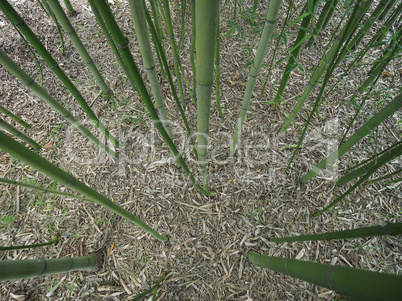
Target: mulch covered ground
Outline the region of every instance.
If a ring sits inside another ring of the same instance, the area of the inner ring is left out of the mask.
[[[258,19],[258,26],[251,26],[247,19],[253,1],[240,2],[242,7],[237,19],[239,29],[226,36],[232,27],[234,0],[222,5],[221,100],[224,117],[220,119],[214,100],[211,115],[209,149],[210,189],[217,193],[214,197],[203,196],[191,183],[183,171],[177,168],[168,148],[154,128],[144,106],[130,86],[98,27],[86,1],[71,1],[78,14],[70,19],[113,92],[113,98],[102,98],[95,82],[66,36],[65,54],[61,55],[61,46],[55,25],[45,16],[36,2],[22,0],[11,2],[37,34],[105,124],[120,141],[120,160],[114,160],[95,147],[43,102],[8,73],[4,68],[0,68],[0,103],[32,125],[27,133],[43,146],[41,155],[69,172],[143,220],[170,239],[167,243],[159,242],[132,224],[97,205],[66,197],[55,196],[9,185],[0,185],[0,245],[15,245],[45,242],[57,233],[61,239],[56,245],[37,249],[0,252],[1,260],[14,259],[58,258],[85,255],[98,250],[106,255],[101,270],[68,273],[2,283],[0,293],[3,300],[128,300],[153,285],[164,271],[166,276],[158,292],[157,300],[330,300],[336,296],[334,292],[251,264],[246,255],[251,250],[263,254],[393,273],[402,273],[401,237],[380,237],[324,242],[278,243],[269,242],[267,238],[348,229],[402,220],[400,183],[363,185],[334,208],[318,217],[313,217],[312,213],[328,204],[348,188],[334,188],[339,175],[345,169],[398,141],[401,136],[400,114],[395,114],[339,161],[337,165],[324,171],[307,184],[300,184],[300,178],[336,146],[356,109],[347,100],[366,78],[369,66],[362,62],[325,102],[319,111],[321,118],[315,116],[302,146],[289,170],[285,171],[311,107],[307,105],[284,136],[278,134],[282,123],[306,85],[309,73],[295,68],[286,91],[285,102],[277,109],[267,104],[274,96],[287,60],[275,63],[286,54],[284,45],[280,45],[264,93],[263,86],[273,54],[270,50],[255,90],[238,151],[233,159],[226,157],[248,78],[248,62],[254,57],[262,20]],[[1,13],[0,18],[0,47],[36,80],[40,82],[40,74],[34,59],[19,36]],[[389,65],[378,83],[377,94],[369,99],[354,128],[360,125],[377,111],[381,102],[391,100],[401,82],[400,63],[394,62]],[[193,172],[199,177],[198,168],[166,78],[160,79],[176,143]],[[0,177],[66,190],[40,173],[0,152]],[[70,94],[39,57],[44,73],[44,87],[80,120],[91,128],[88,119]],[[138,46],[135,40],[127,2],[113,1],[117,19],[130,41],[130,47],[137,62],[142,67]],[[188,6],[185,38],[181,56],[184,72],[191,84],[192,74],[189,60],[190,38],[190,10]],[[315,47],[301,52],[299,62],[306,68],[313,68],[321,56],[321,49]],[[186,111],[191,127],[195,133],[196,108],[186,87],[187,103]],[[397,159],[382,168],[376,177],[401,169],[401,160]],[[178,39],[180,28],[179,10],[172,3],[172,15]],[[289,28],[287,35],[289,45],[295,40],[295,29]],[[285,18],[286,1],[281,11],[280,26]],[[269,4],[261,3],[258,10],[264,14]],[[325,32],[321,37],[324,45],[329,37]],[[165,39],[168,56],[172,57],[170,47]],[[342,69],[335,71],[337,79]],[[105,139],[94,129],[99,139]]]

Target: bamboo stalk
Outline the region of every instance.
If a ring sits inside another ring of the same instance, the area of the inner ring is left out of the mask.
[[[70,258],[48,259],[26,260],[4,260],[0,261],[0,281],[4,281],[37,277],[41,276],[74,271],[81,270],[92,269],[97,265],[98,259],[96,255],[91,255],[87,256]]]
[[[20,139],[31,146],[31,147],[35,149],[39,149],[42,148],[39,144],[29,137],[27,136],[11,125],[7,123],[7,122],[0,118],[0,127],[16,137]]]
[[[94,202],[119,215],[142,229],[161,241],[166,241],[169,239],[165,236],[161,235],[145,223],[133,215],[104,196],[77,179],[73,176],[58,167],[22,145],[0,131],[0,149],[8,153],[17,159],[22,161],[48,176],[54,180],[82,194]]]
[[[338,2],[338,0],[329,0],[327,1],[326,1],[324,6],[322,10],[316,25],[315,26],[313,31],[313,35],[309,40],[306,45],[307,48],[310,48],[319,34],[321,30],[325,28],[324,25],[325,22],[331,18],[326,18],[331,15],[333,10],[336,6]]]
[[[255,21],[257,8],[259,0],[254,0],[253,3],[250,22],[252,25]]]
[[[253,63],[249,73],[249,77],[239,116],[238,121],[236,125],[229,152],[229,156],[233,156],[236,150],[239,138],[246,115],[249,108],[253,90],[264,58],[268,48],[269,43],[272,37],[277,21],[279,9],[281,5],[282,1],[280,0],[272,0],[269,5],[265,23],[261,38],[259,42],[256,55]]]
[[[129,75],[127,68],[125,65],[123,60],[118,50],[102,17],[99,11],[96,7],[94,3],[94,0],[87,0],[90,5],[91,9],[94,14],[97,21],[107,41],[120,66],[125,73],[127,78],[130,82],[130,83],[133,87],[137,87],[135,83]]]
[[[61,53],[64,54],[64,41],[63,36],[61,31],[61,27],[58,21],[53,12],[50,8],[46,1],[47,0],[39,0],[38,2],[46,14],[53,20],[56,25],[59,36],[61,43]]]
[[[169,119],[167,115],[164,103],[158,78],[155,67],[155,64],[152,52],[151,44],[149,39],[147,23],[145,14],[145,10],[144,1],[133,0],[129,0],[130,9],[132,17],[134,24],[136,34],[139,44],[140,48],[140,52],[142,56],[143,60],[143,64],[145,68],[151,85],[151,89],[154,97],[156,107],[160,115],[162,124],[170,138],[173,139],[173,136],[170,128],[170,124]]]
[[[151,7],[153,18],[153,22],[152,22],[152,18],[150,19],[151,21],[155,28],[158,28],[158,30],[162,29],[161,37],[157,36],[162,42],[163,36],[163,30],[160,18],[159,10],[157,6],[156,5],[154,0],[150,0],[149,2]],[[161,60],[160,53],[158,49],[156,49],[156,51],[157,57],[161,71],[161,76],[164,77],[166,76],[166,72],[165,72],[163,64]],[[143,0],[146,13],[150,14],[150,13],[145,2],[145,0]],[[157,47],[154,41],[154,44],[155,48],[158,48]]]
[[[178,88],[179,88],[180,100],[183,106],[186,106],[182,82],[182,77],[180,71],[180,59],[175,40],[170,12],[169,1],[167,0],[163,0],[163,5],[162,7],[164,14],[163,14],[165,22],[167,32],[168,32],[170,42],[172,49],[174,60],[174,66]]]
[[[31,125],[30,125],[19,117],[15,115],[4,107],[0,105],[0,112],[6,115],[6,116],[10,118],[22,126],[27,129],[30,129],[31,127]]]
[[[64,0],[64,3],[69,14],[72,15],[75,13],[75,12],[71,4],[70,0]]]
[[[105,22],[109,29],[117,47],[120,51],[130,76],[132,76],[138,87],[138,92],[141,96],[153,121],[154,125],[170,148],[175,157],[175,160],[179,163],[194,185],[202,192],[207,195],[215,195],[215,192],[209,192],[199,185],[191,172],[185,163],[181,155],[178,151],[174,143],[165,130],[161,123],[155,108],[152,102],[135,62],[129,49],[127,39],[125,38],[112,14],[109,7],[101,0],[94,0],[95,4],[101,13]]]
[[[379,17],[381,13],[391,0],[380,0],[380,1],[375,9],[372,13],[369,19],[365,22],[360,30],[349,44],[349,48],[352,49],[356,49],[358,48],[360,43],[367,32]]]
[[[347,297],[359,300],[388,301],[395,300],[399,300],[402,295],[402,276],[368,271],[359,269],[303,261],[299,260],[260,255],[254,252],[250,252],[248,256],[249,260],[253,263],[293,277],[301,279],[320,286],[325,287]]]
[[[342,45],[354,33],[358,26],[361,19],[373,0],[359,0],[356,4],[353,13],[339,35],[335,40],[330,48],[323,56],[318,66],[310,78],[307,86],[289,115],[286,119],[280,131],[283,134],[288,128],[295,118],[298,113],[324,73],[327,69],[334,70],[335,66],[334,63]],[[327,73],[327,77],[328,79],[332,72]],[[324,84],[321,89],[325,88]]]
[[[219,1],[213,0],[207,0],[203,1],[196,1],[195,5],[196,7],[195,13],[196,19],[196,56],[197,72],[196,76],[197,92],[197,128],[198,150],[198,162],[200,167],[204,189],[208,189],[208,185],[207,158],[206,159],[207,151],[211,98],[213,78],[214,59],[219,9]]]
[[[39,247],[48,246],[54,244],[58,242],[58,236],[52,236],[52,240],[48,242],[44,243],[27,245],[11,246],[5,247],[1,247],[0,245],[0,250],[3,251],[15,250],[24,249],[38,248]]]
[[[402,223],[386,223],[386,225],[382,226],[364,227],[355,229],[347,230],[332,232],[328,232],[320,234],[310,235],[301,235],[293,237],[273,238],[268,239],[273,242],[281,242],[316,241],[328,241],[336,239],[348,239],[365,237],[372,236],[380,236],[389,235],[393,236],[402,234]]]
[[[159,37],[160,41],[163,41],[164,36],[163,34],[163,30],[161,18],[157,4],[155,2],[159,0],[151,0],[149,1],[150,3],[152,12],[154,19],[157,36]]]
[[[41,98],[51,107],[70,123],[73,126],[81,132],[81,133],[98,147],[104,150],[115,158],[119,155],[101,142],[83,125],[74,117],[72,116],[71,112],[66,109],[49,94],[46,90],[42,88],[27,74],[0,49],[0,64],[8,70],[12,74],[17,78],[32,91]]]
[[[73,83],[71,81],[57,63],[41,42],[25,22],[6,0],[0,0],[0,9],[4,12],[6,16],[14,26],[17,26],[41,56],[50,68],[58,77],[75,98],[85,112],[91,120],[91,121],[112,143],[116,147],[118,147],[118,140],[110,134],[110,133],[100,121],[89,106]]]
[[[182,49],[184,41],[185,31],[185,20],[186,8],[187,0],[181,0],[181,20],[180,33],[178,47],[178,52],[180,56]]]
[[[58,0],[47,0],[50,7],[56,16],[60,23],[60,24],[65,32],[69,37],[72,43],[76,49],[79,53],[82,59],[87,66],[90,70],[96,81],[100,87],[103,93],[110,94],[110,90],[106,84],[103,78],[92,59],[82,43],[75,30],[71,24],[68,18],[64,12]]]
[[[308,173],[302,178],[302,183],[306,183],[320,171],[324,168],[331,164],[343,155],[352,147],[359,141],[364,137],[369,134],[382,122],[391,115],[398,111],[402,106],[402,94],[400,94],[394,98],[394,100],[387,105],[374,116],[370,119],[356,131],[356,133],[352,136],[334,152],[325,159],[318,164]]]

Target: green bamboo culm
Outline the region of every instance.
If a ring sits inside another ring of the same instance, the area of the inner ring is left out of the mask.
[[[286,119],[279,133],[285,133],[288,128],[295,118],[309,96],[312,92],[327,69],[333,71],[336,66],[334,63],[343,43],[349,40],[350,36],[355,32],[360,23],[360,22],[373,0],[357,0],[354,10],[348,21],[327,52],[323,56],[319,64],[310,78],[307,86],[295,105],[292,110],[292,111]],[[327,77],[328,79],[332,73],[327,71]],[[322,89],[326,87],[323,85]]]
[[[396,158],[402,156],[402,145],[399,145],[399,146],[391,150],[390,152],[383,156],[379,157],[374,165],[370,168],[368,168],[366,174],[359,179],[354,185],[347,190],[347,191],[337,198],[323,209],[313,214],[315,216],[317,216],[328,210],[339,202],[348,195],[355,189],[361,185],[363,183],[382,166]]]
[[[325,29],[335,9],[338,2],[338,0],[329,0],[327,1],[326,1],[318,20],[313,31],[313,36],[311,37],[306,45],[307,48],[311,48],[311,47],[315,40],[318,35],[322,29]]]
[[[277,93],[272,103],[274,105],[279,105],[279,104],[283,98],[283,93],[287,85],[288,80],[293,69],[297,68],[297,63],[296,63],[298,55],[301,49],[303,43],[308,36],[306,36],[306,32],[308,31],[308,27],[312,18],[314,15],[315,9],[314,9],[318,0],[312,0],[312,8],[306,4],[306,11],[305,16],[302,20],[294,45],[293,49],[291,53],[284,71],[282,77],[279,88],[278,87]]]
[[[369,29],[379,17],[381,13],[384,9],[386,6],[391,0],[381,0],[378,4],[374,11],[372,13],[370,17],[363,25],[359,32],[358,32],[350,43],[349,46],[350,49],[356,49],[359,47],[360,43]]]
[[[248,257],[251,262],[257,265],[268,268],[293,277],[298,278],[328,289],[333,290],[342,295],[356,300],[377,301],[386,301],[399,300],[402,295],[402,276],[384,273],[373,272],[365,270],[351,268],[298,260],[260,255],[254,252],[250,252]]]
[[[147,74],[149,80],[151,85],[151,89],[154,97],[156,107],[160,116],[162,124],[170,138],[173,139],[173,136],[170,127],[170,123],[166,111],[156,70],[150,41],[148,31],[147,23],[146,19],[144,1],[133,0],[129,0],[130,9],[138,42],[139,42],[140,50],[143,60],[143,64],[146,70]]]
[[[217,36],[215,46],[215,84],[216,96],[216,100],[219,116],[219,117],[223,118],[222,107],[221,109],[220,92],[220,63],[221,65],[220,56],[220,38],[221,40],[220,31],[220,14],[218,14],[217,31]]]
[[[204,189],[208,189],[207,156],[207,149],[209,126],[209,121],[211,101],[212,85],[214,79],[213,75],[214,63],[215,45],[217,37],[217,32],[219,8],[219,1],[213,0],[195,1],[196,35],[196,63],[197,67],[196,80],[197,104],[197,128],[198,150],[198,161],[201,171],[203,185]]]
[[[180,100],[183,106],[186,106],[183,87],[182,82],[182,77],[180,71],[180,58],[178,50],[176,44],[173,28],[170,11],[169,0],[163,0],[162,9],[167,32],[168,32],[170,42],[172,49],[174,61],[174,66],[178,88],[179,88]]]
[[[160,14],[158,6],[156,3],[157,0],[149,0],[152,12],[154,19],[156,31],[160,41],[163,41],[164,36],[163,31],[162,23]]]
[[[382,226],[364,227],[355,229],[347,230],[332,232],[328,232],[320,234],[310,235],[301,235],[293,237],[273,238],[268,239],[273,242],[281,242],[316,241],[328,241],[336,239],[348,239],[365,237],[372,236],[381,236],[388,235],[393,236],[402,234],[402,223],[386,223],[386,225]]]
[[[380,21],[381,20],[385,19],[386,16],[392,9],[397,2],[397,0],[392,0],[388,2],[386,7],[383,11],[379,17]]]
[[[64,0],[64,3],[69,14],[71,15],[75,13],[75,12],[71,4],[70,0]]]
[[[35,149],[40,149],[41,147],[39,144],[29,137],[24,134],[14,127],[2,119],[0,117],[0,127],[16,137],[20,139]]]
[[[4,114],[8,117],[10,118],[22,126],[26,129],[30,129],[31,127],[31,125],[30,125],[19,117],[15,115],[4,107],[0,105],[0,112]]]
[[[57,101],[44,89],[42,88],[27,74],[0,49],[0,65],[1,65],[17,78],[32,91],[41,98],[51,107],[70,123],[73,126],[77,129],[87,138],[98,147],[104,150],[109,154],[118,159],[118,154],[105,145],[101,142],[83,125],[74,117],[72,116],[71,112],[66,109]]]
[[[20,160],[48,176],[54,180],[66,186],[83,195],[92,201],[119,215],[149,233],[154,237],[162,241],[168,241],[167,237],[160,234],[145,223],[133,215],[104,196],[77,179],[70,174],[61,169],[34,152],[30,150],[0,131],[0,149],[19,160]]]
[[[187,0],[181,0],[181,6],[180,4],[181,12],[181,20],[180,33],[178,47],[178,52],[180,56],[182,49],[184,41],[185,33],[185,17],[186,12]]]
[[[61,44],[61,53],[64,54],[64,41],[62,33],[61,27],[57,19],[47,3],[46,0],[39,0],[38,2],[43,10],[53,21],[56,25],[60,40]]]
[[[193,101],[195,100],[196,96],[196,66],[194,58],[195,50],[196,27],[196,23],[195,4],[195,0],[190,0],[191,8],[191,12],[192,32],[191,38],[190,53],[190,60],[192,68],[193,78],[192,93],[192,97]]]
[[[401,145],[401,141],[399,141],[399,142],[395,144],[380,154],[372,156],[365,165],[361,166],[361,167],[354,170],[343,176],[338,180],[337,185],[339,186],[343,186],[350,182],[351,181],[365,174],[370,170],[371,170],[376,163],[380,160],[384,159],[384,157],[388,156],[392,156],[395,149],[396,148]]]
[[[83,198],[83,197],[73,194],[66,192],[56,190],[52,189],[48,189],[35,185],[31,184],[3,178],[0,178],[0,183],[14,185],[31,189],[39,191],[46,193],[57,195],[67,196],[70,197],[91,202],[91,200]]]
[[[25,22],[13,8],[7,0],[0,0],[0,8],[13,25],[17,27],[34,47],[44,60],[49,67],[58,77],[75,98],[92,122],[111,142],[117,148],[119,144],[117,139],[110,134],[110,133],[100,121],[72,82],[67,76],[41,42],[38,38]]]
[[[92,269],[97,265],[98,259],[94,254],[89,256],[77,257],[70,258],[50,259],[24,260],[4,260],[0,261],[0,281],[4,281],[37,277],[41,276],[74,271],[81,270]]]
[[[120,66],[125,73],[130,83],[133,87],[137,87],[135,83],[129,75],[126,67],[122,58],[117,48],[103,19],[100,13],[96,7],[94,3],[94,0],[87,0],[90,5],[91,9],[94,14],[97,21],[108,43]]]
[[[174,143],[162,125],[157,112],[149,95],[139,71],[128,46],[128,41],[127,41],[113,16],[109,6],[103,0],[95,0],[94,2],[97,8],[100,12],[114,40],[114,41],[122,56],[130,76],[132,77],[136,84],[138,89],[138,92],[142,98],[153,121],[154,125],[170,148],[176,160],[181,166],[192,182],[201,192],[207,195],[214,195],[216,193],[207,191],[200,185],[198,183],[181,156]]]
[[[369,134],[382,122],[397,111],[402,107],[402,94],[395,97],[393,101],[392,101],[382,109],[374,116],[358,129],[354,135],[353,135],[343,144],[334,152],[325,159],[318,164],[308,173],[302,178],[302,183],[306,183],[312,178],[320,171],[324,168],[331,164],[343,155],[358,142],[364,137]]]
[[[278,17],[278,13],[282,2],[281,0],[272,0],[269,5],[269,8],[266,17],[264,28],[258,46],[256,55],[253,63],[250,69],[248,82],[243,100],[241,109],[234,133],[231,143],[229,153],[229,157],[233,156],[237,148],[238,141],[247,112],[249,108],[253,90],[261,67],[265,56],[277,22]]]
[[[160,23],[160,16],[158,8],[155,3],[154,1],[149,1],[151,8],[152,14],[154,17],[152,22],[152,18],[150,18],[150,23],[151,21],[155,28],[160,25],[161,26],[163,25],[159,24],[158,26],[158,20]],[[156,53],[159,64],[159,66],[161,73],[161,77],[165,77],[166,75],[162,61],[161,62],[160,52],[157,48],[156,50]],[[145,14],[150,14],[149,10],[147,7],[145,0],[142,1],[144,2]],[[157,33],[158,39],[162,40],[162,37],[159,37]],[[157,47],[155,44],[155,42],[153,41],[155,48]],[[149,22],[147,19],[147,23]]]
[[[0,251],[6,251],[24,249],[29,249],[42,247],[47,246],[54,244],[58,242],[58,236],[52,236],[52,240],[48,242],[44,243],[27,245],[11,246],[5,247],[1,247],[0,245]]]
[[[104,94],[108,95],[111,92],[100,73],[92,59],[82,43],[75,30],[71,24],[68,18],[64,12],[58,0],[46,0],[59,21],[63,29],[68,36],[84,62],[90,70],[95,79]]]
[[[258,4],[259,0],[254,0],[253,3],[251,15],[250,22],[251,23],[253,24],[255,21],[257,9]]]
[[[392,59],[396,57],[401,49],[400,45],[402,40],[402,27],[396,35],[394,35],[391,41],[384,51],[380,59],[375,62],[372,67],[368,73],[368,77],[358,89],[349,101],[351,103],[357,107],[357,109],[344,134],[339,144],[342,145],[346,138],[354,122],[358,116],[360,111],[363,107],[367,99],[369,98],[371,90],[373,89],[376,83],[380,78],[382,73],[386,66],[390,63]],[[355,104],[355,98],[362,93],[366,92],[366,94],[358,105]],[[355,62],[359,61],[369,49],[371,46],[367,46],[357,58]],[[377,34],[373,36],[371,40],[368,44],[370,45],[372,41],[375,41],[377,36],[380,36],[378,31]]]
[[[156,49],[159,53],[163,65],[164,65],[173,97],[179,110],[189,138],[191,144],[196,158],[198,161],[198,154],[195,145],[192,133],[190,128],[182,106],[177,94],[169,68],[165,52],[162,46],[161,42],[154,26],[151,19],[150,15],[148,11],[146,11],[146,17],[147,21]]]

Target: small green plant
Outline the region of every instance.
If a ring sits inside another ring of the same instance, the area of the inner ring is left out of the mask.
[[[5,215],[1,214],[0,217],[0,230],[4,229],[2,228],[9,229],[11,225],[11,224],[15,222],[18,219],[15,216],[11,215]]]

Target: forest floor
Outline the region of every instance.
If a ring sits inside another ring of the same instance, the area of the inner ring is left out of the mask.
[[[255,89],[237,153],[232,159],[227,156],[248,78],[249,61],[254,57],[263,17],[268,7],[267,0],[259,5],[256,25],[249,22],[252,1],[243,1],[233,24],[233,0],[222,6],[221,27],[221,101],[224,118],[220,118],[213,98],[208,152],[209,160],[210,189],[217,193],[214,197],[206,197],[194,187],[183,171],[177,168],[168,148],[155,129],[143,104],[130,86],[105,40],[86,1],[71,1],[78,14],[69,18],[114,93],[111,98],[101,98],[99,89],[65,34],[65,53],[61,55],[61,46],[55,25],[41,10],[36,1],[11,1],[79,89],[97,114],[120,142],[120,160],[114,160],[89,142],[52,109],[9,74],[4,68],[0,68],[0,103],[32,125],[29,135],[43,147],[40,154],[120,205],[169,238],[167,243],[158,241],[134,225],[98,205],[66,197],[55,196],[9,185],[0,185],[0,246],[43,243],[58,234],[61,240],[52,246],[35,249],[0,252],[0,260],[13,260],[80,256],[99,251],[105,254],[103,266],[99,271],[80,271],[1,283],[0,300],[128,300],[152,286],[164,271],[166,276],[158,291],[157,300],[330,300],[337,297],[334,292],[250,263],[246,256],[250,250],[263,254],[393,273],[402,273],[402,242],[400,237],[378,237],[324,242],[272,243],[267,238],[349,229],[402,221],[401,183],[363,185],[331,210],[317,217],[311,216],[351,186],[335,188],[336,181],[345,169],[398,141],[401,136],[400,113],[387,119],[373,135],[366,137],[334,166],[321,173],[307,184],[300,184],[301,177],[329,153],[340,140],[355,111],[348,100],[367,75],[368,67],[363,64],[354,70],[319,109],[322,118],[314,117],[308,133],[289,170],[285,171],[300,136],[300,130],[312,107],[307,105],[285,135],[279,135],[280,127],[306,85],[309,73],[296,68],[290,79],[283,104],[277,109],[267,104],[274,96],[287,60],[274,64],[264,92],[263,86],[273,54],[271,46]],[[2,13],[0,13],[0,47],[36,80],[40,81],[39,70],[30,52]],[[198,167],[166,78],[160,78],[175,140],[186,161],[199,180]],[[377,94],[367,103],[355,125],[355,129],[376,112],[380,102],[390,100],[401,81],[400,61],[389,65],[378,83]],[[68,191],[42,174],[0,151],[0,177]],[[40,59],[44,74],[44,87],[81,121],[92,129],[86,116],[72,97]],[[145,78],[129,12],[128,2],[112,1],[117,20],[130,42],[130,48]],[[191,84],[192,75],[189,57],[191,25],[189,5],[181,57],[184,73]],[[318,47],[301,51],[299,63],[307,69],[314,67],[323,54]],[[196,107],[186,86],[186,111],[193,133],[196,125]],[[400,158],[377,172],[376,177],[401,169],[402,162]],[[180,30],[180,10],[171,6],[177,41]],[[287,47],[280,44],[274,63],[285,56]],[[292,46],[297,30],[289,28],[286,41]],[[288,1],[281,10],[279,29],[283,24]],[[165,47],[170,58],[171,50],[165,35]],[[324,33],[321,38],[325,45],[328,38]],[[302,10],[298,5],[294,17]]]

